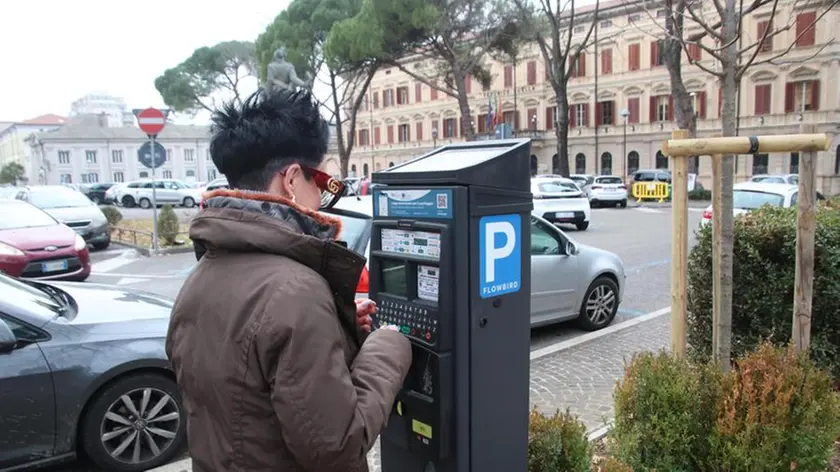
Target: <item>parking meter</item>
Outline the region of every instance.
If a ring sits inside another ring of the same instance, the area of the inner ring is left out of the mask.
[[[370,252],[370,295],[379,305],[373,328],[395,323],[412,342],[413,362],[380,441],[383,472],[524,472],[527,468],[527,445],[529,402],[530,290],[530,214],[533,207],[530,186],[530,140],[519,139],[461,143],[444,146],[406,163],[373,174],[373,221]]]

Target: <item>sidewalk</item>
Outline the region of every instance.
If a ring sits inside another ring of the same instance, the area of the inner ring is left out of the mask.
[[[580,417],[590,431],[603,426],[612,417],[613,411],[612,391],[623,373],[624,363],[635,353],[642,351],[655,351],[668,348],[670,341],[670,317],[668,313],[657,314],[636,323],[630,321],[605,329],[603,333],[592,333],[588,341],[577,344],[574,339],[569,343],[570,347],[539,357],[540,351],[533,351],[530,372],[530,395],[531,403],[547,414],[568,408]],[[189,472],[191,468],[188,459],[153,470],[153,472]],[[372,472],[380,472],[378,441],[368,456]]]

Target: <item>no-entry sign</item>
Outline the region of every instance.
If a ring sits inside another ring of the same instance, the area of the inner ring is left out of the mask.
[[[154,136],[160,133],[164,129],[166,122],[166,116],[164,112],[155,108],[147,108],[137,112],[136,115],[140,129],[148,135]]]

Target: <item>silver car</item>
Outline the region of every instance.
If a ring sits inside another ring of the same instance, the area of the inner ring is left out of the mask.
[[[530,252],[532,268],[531,279],[532,288],[531,313],[531,326],[536,327],[575,319],[582,329],[593,331],[609,326],[616,314],[623,295],[626,277],[623,265],[619,257],[613,253],[579,243],[552,224],[537,215],[532,215]],[[351,249],[369,256],[372,215],[372,201],[370,196],[346,197],[327,212],[343,220],[342,239]],[[364,273],[357,289],[357,298],[367,296],[367,274]]]
[[[85,241],[96,249],[103,250],[109,246],[111,241],[109,228],[107,219],[101,209],[84,194],[63,185],[47,185],[26,187],[17,194],[16,198],[27,202],[41,209],[60,222],[75,230]]]

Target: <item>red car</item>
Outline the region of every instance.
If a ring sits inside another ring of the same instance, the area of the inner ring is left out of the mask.
[[[16,277],[36,279],[56,279],[82,281],[88,278],[91,271],[91,266],[87,244],[74,230],[60,223],[47,213],[28,203],[17,200],[0,200],[0,272]]]

